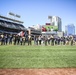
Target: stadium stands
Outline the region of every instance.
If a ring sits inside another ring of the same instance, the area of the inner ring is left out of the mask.
[[[32,36],[33,35],[41,35],[41,31],[39,30],[34,29],[36,28],[29,27],[28,30],[30,30]]]
[[[26,31],[27,29],[21,24],[16,23],[4,20],[0,19],[0,33],[5,33],[16,34],[20,32],[21,31]]]
[[[3,16],[0,15],[0,33],[4,33],[13,34],[17,34],[22,31],[28,32],[26,33],[28,34],[30,29],[31,33],[31,35],[41,35],[41,30],[37,30],[34,28],[29,27],[27,30],[23,25],[23,22],[18,20],[13,19]],[[28,29],[29,29],[29,30],[28,31]]]

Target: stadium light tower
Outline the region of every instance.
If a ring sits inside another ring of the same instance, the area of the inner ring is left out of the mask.
[[[8,15],[15,16],[15,14],[11,12],[8,13],[10,14]]]
[[[15,14],[11,12],[9,12],[8,15],[9,17],[15,19]]]
[[[17,14],[15,15],[17,18],[21,18],[21,16]]]
[[[14,19],[19,18],[21,18],[21,16],[17,14],[15,14],[11,12],[8,13],[9,15],[14,17]]]
[[[50,23],[52,23],[52,16],[48,16],[48,19],[50,19]]]
[[[21,24],[23,24],[23,22],[19,20],[21,17],[21,16],[12,12],[8,12],[7,16],[7,20],[8,20]],[[9,17],[9,18],[8,19],[8,17]]]

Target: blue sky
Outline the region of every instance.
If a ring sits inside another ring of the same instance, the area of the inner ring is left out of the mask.
[[[0,0],[0,15],[8,16],[6,15],[8,14],[6,13],[11,12],[21,15],[20,21],[21,19],[24,23],[25,28],[26,27],[30,27],[29,26],[38,24],[43,25],[47,22],[51,22],[50,21],[48,18],[49,14],[51,16],[59,16],[62,20],[62,28],[63,32],[65,29],[65,25],[70,24],[74,24],[76,28],[76,0]]]

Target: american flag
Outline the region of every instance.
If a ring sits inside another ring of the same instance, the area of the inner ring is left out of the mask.
[[[26,32],[22,31],[17,34],[22,37],[23,37],[25,33]]]

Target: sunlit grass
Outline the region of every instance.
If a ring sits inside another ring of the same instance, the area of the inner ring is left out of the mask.
[[[23,46],[18,45],[20,46],[15,45],[17,46],[12,45],[8,45],[6,46],[0,46],[0,68],[55,68],[70,67],[76,67],[76,46],[34,46],[36,45],[30,46],[25,46],[27,45]]]

